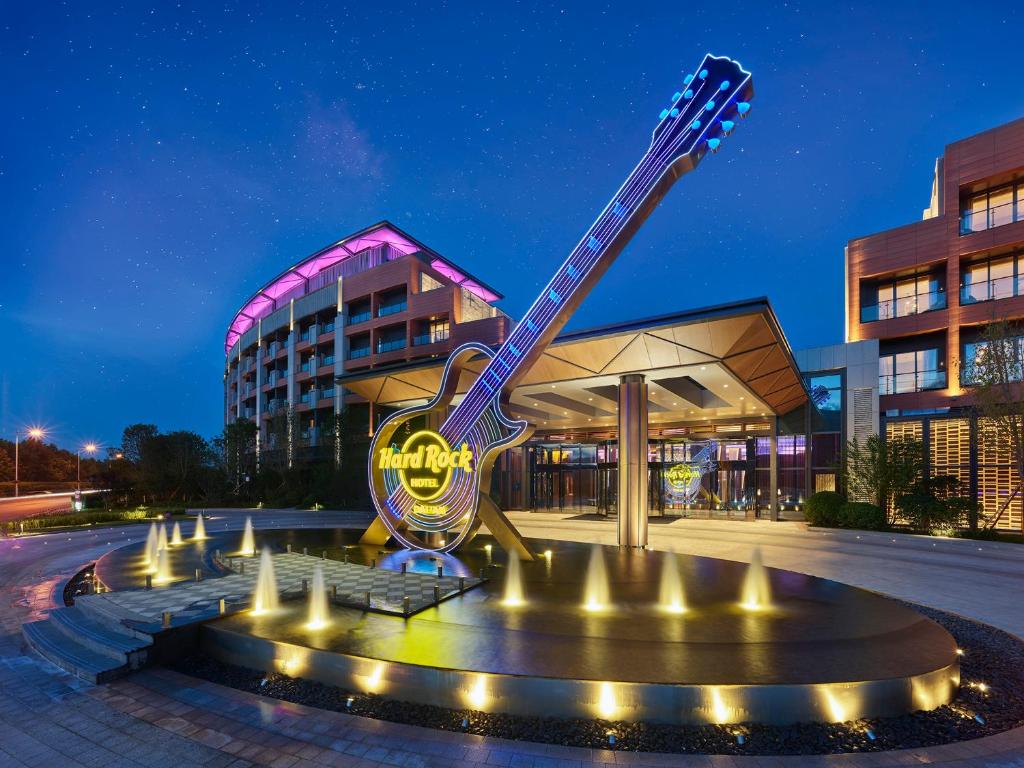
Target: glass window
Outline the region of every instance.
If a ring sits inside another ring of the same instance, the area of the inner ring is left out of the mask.
[[[1014,222],[1013,207],[1014,190],[1012,186],[1007,186],[990,192],[988,201],[989,211],[989,227],[995,227]]]
[[[842,398],[842,377],[838,374],[827,374],[823,375],[811,376],[808,380],[808,387],[812,400],[819,410],[841,412]]]
[[[995,299],[1011,297],[1014,293],[1014,257],[1006,257],[990,261],[989,277],[990,285],[989,298]]]

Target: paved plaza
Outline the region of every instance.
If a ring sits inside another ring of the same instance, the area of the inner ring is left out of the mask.
[[[961,744],[877,754],[810,757],[745,757],[636,754],[534,744],[437,731],[306,708],[229,689],[164,670],[148,670],[106,686],[85,685],[25,649],[20,630],[22,622],[46,616],[63,581],[88,562],[124,542],[145,536],[145,527],[125,527],[0,541],[0,766],[311,766],[505,766],[582,768],[595,765],[764,767],[945,765],[951,767],[1024,768],[1024,729]],[[848,532],[808,531],[798,524],[681,521],[652,524],[651,544],[658,548],[744,561],[760,546],[766,564],[843,581],[977,618],[1024,635],[1024,604],[1019,598],[1024,581],[1024,548],[1012,545]],[[527,536],[614,543],[615,527],[607,520],[565,520],[563,515],[511,515]],[[264,510],[254,515],[257,528],[365,525],[365,515]],[[245,513],[213,510],[207,527],[241,529]]]

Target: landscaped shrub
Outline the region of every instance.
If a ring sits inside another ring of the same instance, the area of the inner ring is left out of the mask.
[[[839,515],[840,509],[845,502],[844,498],[841,494],[831,491],[821,491],[811,495],[805,506],[804,515],[807,522],[811,525],[825,527],[835,527],[839,525]]]
[[[886,515],[882,509],[876,505],[864,502],[846,502],[840,508],[838,514],[839,527],[868,530],[884,530],[887,526]]]

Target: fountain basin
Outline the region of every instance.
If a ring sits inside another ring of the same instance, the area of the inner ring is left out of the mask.
[[[663,554],[606,547],[604,553],[609,585],[609,606],[596,613],[582,609],[583,588],[591,552],[587,545],[533,541],[534,551],[554,550],[550,570],[544,558],[521,564],[525,605],[503,606],[503,579],[494,578],[482,588],[407,619],[333,608],[330,626],[313,634],[304,629],[304,607],[284,608],[273,616],[236,615],[205,624],[200,639],[205,652],[224,662],[311,679],[351,690],[439,706],[521,714],[690,723],[837,721],[896,715],[949,703],[960,681],[955,641],[945,629],[899,602],[838,583],[785,571],[765,569],[771,586],[772,607],[752,613],[739,606],[747,569],[742,563],[678,555],[688,612],[674,615],[658,608]],[[482,545],[463,556],[471,569],[486,561]],[[492,557],[500,566],[504,557],[495,546]]]

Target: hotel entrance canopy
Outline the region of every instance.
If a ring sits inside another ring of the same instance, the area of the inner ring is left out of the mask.
[[[772,417],[784,415],[807,401],[807,393],[789,346],[767,298],[761,298],[563,334],[555,340],[535,366],[524,377],[510,399],[512,413],[533,422],[539,432],[599,432],[617,429],[617,388],[622,375],[644,374],[649,386],[648,422],[652,430],[688,425],[695,431],[710,431],[727,426],[729,431],[746,431]],[[437,392],[445,360],[439,359],[393,368],[377,368],[340,376],[337,382],[373,403],[396,408],[425,403]],[[457,389],[461,396],[486,364],[482,356],[468,366]]]

